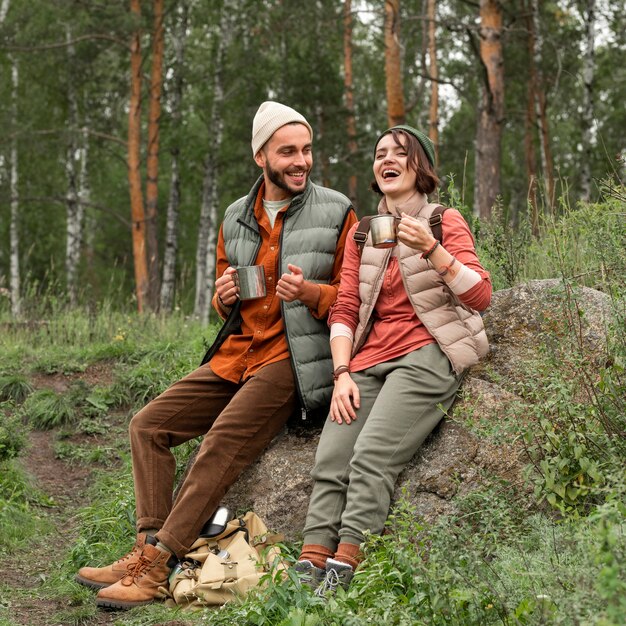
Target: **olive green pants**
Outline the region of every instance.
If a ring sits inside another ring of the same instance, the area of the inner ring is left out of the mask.
[[[320,544],[335,552],[339,542],[358,544],[363,542],[365,530],[379,534],[384,527],[397,477],[441,419],[453,402],[461,377],[455,375],[449,361],[437,344],[430,344],[418,350],[351,375],[360,392],[361,405],[357,413],[357,419],[350,424],[338,424],[328,418],[322,432],[312,473],[314,484],[304,530],[304,544]]]

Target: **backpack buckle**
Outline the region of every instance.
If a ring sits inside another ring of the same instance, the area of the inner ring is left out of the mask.
[[[367,239],[368,233],[360,231],[356,231],[353,235],[353,240],[359,244],[363,244],[365,243]]]
[[[429,223],[431,227],[436,226],[443,223],[442,222],[443,220],[442,213],[437,213],[437,214],[430,217],[429,219]]]

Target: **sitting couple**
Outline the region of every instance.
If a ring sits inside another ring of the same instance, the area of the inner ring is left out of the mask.
[[[324,589],[348,585],[360,558],[364,531],[382,533],[396,478],[453,401],[463,371],[488,351],[479,311],[488,307],[491,291],[489,277],[478,261],[468,226],[456,209],[443,213],[441,244],[433,235],[427,221],[434,208],[426,199],[439,183],[433,169],[434,151],[430,139],[408,125],[387,130],[375,143],[373,189],[382,196],[378,211],[399,216],[396,247],[375,249],[369,237],[361,251],[353,237],[358,221],[347,197],[313,183],[308,179],[312,164],[312,128],[300,113],[274,101],[260,105],[252,126],[252,154],[263,173],[248,194],[228,207],[219,233],[214,304],[224,323],[201,366],[144,407],[129,423],[136,505],[137,540],[130,553],[104,568],[82,567],[76,581],[98,590],[96,604],[104,608],[127,609],[158,599],[174,564],[185,555],[233,482],[265,449],[296,409],[307,412],[330,406],[313,469],[314,486],[304,531],[304,546],[295,568],[305,583]],[[263,265],[267,290],[264,297],[242,301],[233,276],[236,266]],[[203,435],[197,456],[173,503],[175,461],[171,448]]]

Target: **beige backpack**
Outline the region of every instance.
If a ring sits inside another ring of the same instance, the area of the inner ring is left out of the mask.
[[[253,512],[248,512],[242,517],[231,520],[221,534],[210,538],[200,538],[192,546],[190,551],[172,572],[169,578],[169,589],[161,589],[169,599],[167,603],[186,608],[199,608],[224,604],[237,598],[243,597],[250,589],[258,586],[263,575],[273,570],[285,572],[286,566],[281,557],[280,548],[275,544],[283,539],[281,535],[270,534],[262,520]]]

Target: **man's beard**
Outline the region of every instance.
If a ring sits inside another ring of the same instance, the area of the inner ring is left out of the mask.
[[[283,190],[289,193],[290,195],[294,195],[302,192],[304,190],[297,188],[295,189],[290,187],[285,181],[282,176],[278,171],[272,169],[268,162],[266,164],[266,172],[269,179],[274,185]],[[305,171],[305,180],[308,176],[308,171]]]

